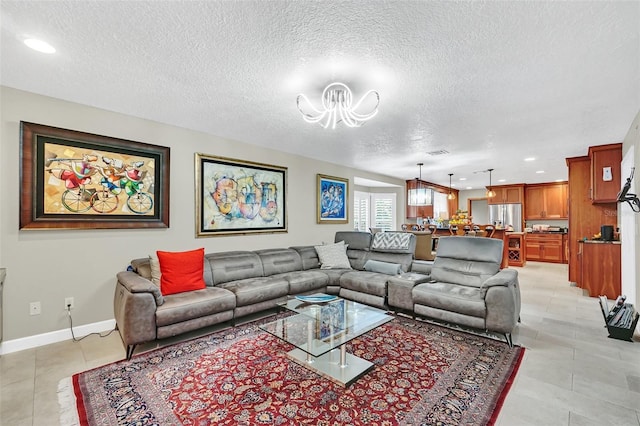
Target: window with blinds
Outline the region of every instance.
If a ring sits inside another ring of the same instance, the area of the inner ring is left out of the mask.
[[[386,231],[393,231],[396,227],[396,220],[395,216],[396,208],[396,193],[371,193],[355,191],[354,196],[354,229],[359,231],[368,232],[371,227],[380,229]]]

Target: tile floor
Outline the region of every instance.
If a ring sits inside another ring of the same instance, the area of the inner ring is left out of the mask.
[[[553,425],[625,425],[640,426],[640,336],[632,343],[608,339],[597,299],[584,296],[581,290],[567,284],[567,265],[530,262],[523,268],[519,268],[523,304],[522,309],[522,321],[515,336],[515,342],[527,348],[520,371],[506,400],[498,420],[498,426]],[[124,350],[117,332],[105,338],[91,336],[79,342],[68,341],[5,355],[0,357],[0,424],[9,426],[36,425],[50,426],[58,423],[57,385],[59,380],[76,373],[124,358]]]

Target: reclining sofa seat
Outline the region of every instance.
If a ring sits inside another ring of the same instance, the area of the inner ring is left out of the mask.
[[[503,241],[496,239],[458,236],[440,238],[436,257],[430,271],[431,281],[416,285],[412,291],[414,312],[419,315],[470,327],[504,334],[508,343],[512,345],[511,334],[519,319],[521,302],[517,271],[512,269],[500,269],[503,252]]]
[[[406,272],[410,271],[416,244],[416,238],[414,234],[388,232],[372,234],[363,232],[335,232],[335,242],[344,241],[347,246],[346,253],[353,270],[334,270],[333,273],[339,275],[339,293],[340,297],[384,309],[388,308],[387,298],[388,294],[388,282],[391,276],[385,273],[365,271],[365,266],[369,260],[396,264],[400,266],[401,271]],[[402,239],[402,244],[397,240]]]
[[[114,301],[114,313],[118,329],[127,350],[127,358],[131,357],[137,344],[173,336],[204,327],[228,321],[257,312],[272,308],[288,294],[299,294],[324,292],[329,280],[327,275],[318,270],[317,254],[315,268],[312,260],[306,263],[309,268],[305,269],[302,257],[296,250],[283,248],[253,251],[235,251],[205,254],[203,277],[206,285],[205,289],[162,296],[159,286],[152,282],[149,258],[134,259],[131,263],[133,271],[118,272]]]
[[[137,345],[143,343],[173,336],[212,325],[232,320],[236,303],[236,296],[230,291],[214,286],[211,268],[205,254],[203,277],[206,285],[204,289],[163,296],[158,285],[152,283],[149,257],[131,260],[132,271],[122,271],[118,273],[114,297],[114,314],[117,328],[126,347],[126,357],[130,359]]]

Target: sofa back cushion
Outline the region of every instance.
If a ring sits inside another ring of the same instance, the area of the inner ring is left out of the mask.
[[[264,273],[265,276],[302,270],[302,260],[299,254],[294,249],[280,248],[272,249],[257,250],[256,252],[261,259]]]
[[[314,246],[295,246],[290,248],[296,251],[300,255],[302,262],[302,269],[305,270],[312,269],[316,269],[320,268],[320,263],[319,259],[318,254]]]
[[[372,238],[372,234],[367,232],[345,231],[339,231],[341,232],[336,232],[334,240],[335,243],[339,243],[340,241],[344,241],[348,245],[348,249],[354,250],[358,250],[369,251],[370,249]]]
[[[480,287],[485,280],[499,272],[503,253],[503,241],[491,238],[475,237],[453,236],[439,238],[438,246],[433,266],[431,270],[431,278],[437,281],[476,287]]]
[[[225,283],[231,281],[264,276],[262,262],[257,253],[248,251],[231,251],[225,252],[215,253],[204,255],[209,264],[211,269],[214,285]]]
[[[347,249],[346,253],[352,268],[358,270],[364,270],[364,265],[367,259],[365,255],[369,252],[372,239],[372,234],[367,232],[345,231],[336,232],[334,240],[336,243],[343,241],[347,245]]]

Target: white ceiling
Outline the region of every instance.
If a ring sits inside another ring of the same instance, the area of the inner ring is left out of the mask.
[[[622,141],[640,105],[640,1],[545,2],[355,1],[90,1],[1,1],[1,85],[16,88],[268,147],[408,180],[418,175],[417,162],[424,162],[422,178],[446,186],[451,172],[456,188],[483,187],[488,183],[487,173],[473,173],[493,167],[493,183],[544,182],[567,178],[565,157],[586,155],[588,146]],[[296,106],[296,96],[302,92],[319,105],[322,89],[335,79],[350,85],[356,98],[373,88],[380,93],[379,114],[361,128],[326,129],[304,122]],[[58,50],[51,56],[25,48],[23,39],[35,36],[46,40]],[[440,149],[450,153],[438,156],[426,154]]]

